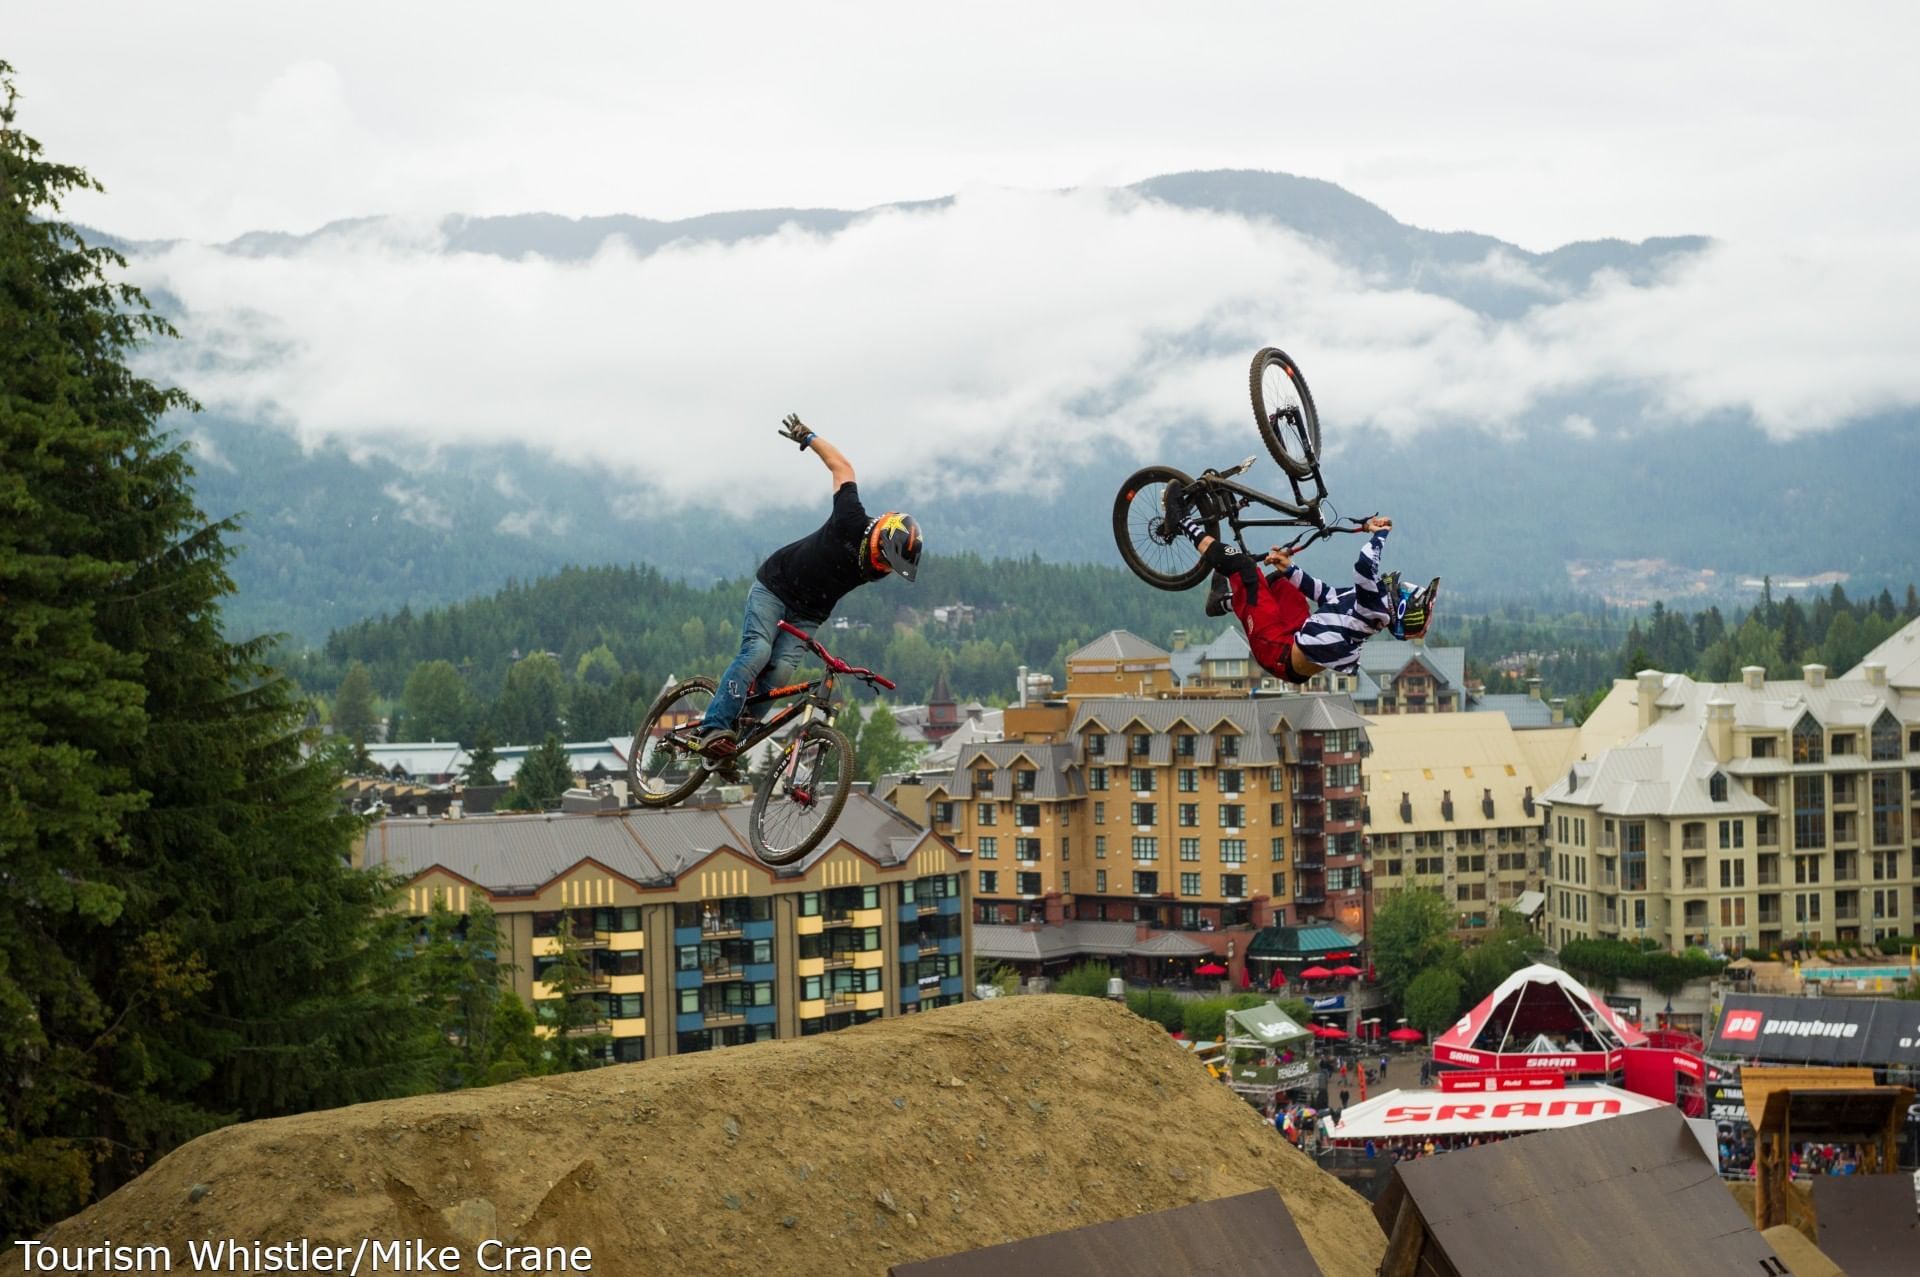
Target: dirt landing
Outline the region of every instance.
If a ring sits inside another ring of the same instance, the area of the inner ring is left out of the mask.
[[[828,1034],[465,1092],[380,1103],[228,1128],[179,1148],[139,1179],[49,1233],[63,1247],[101,1242],[170,1245],[182,1265],[188,1239],[309,1240],[355,1246],[363,1239],[424,1239],[471,1250],[484,1237],[592,1247],[595,1273],[879,1274],[890,1265],[1272,1186],[1280,1191],[1327,1277],[1371,1277],[1385,1246],[1365,1202],[1307,1160],[1152,1025],[1103,1000],[1053,995],[970,1004]],[[0,1257],[0,1274],[21,1271],[17,1250]]]

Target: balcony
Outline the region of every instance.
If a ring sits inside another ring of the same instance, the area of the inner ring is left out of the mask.
[[[744,919],[737,917],[716,917],[703,919],[701,926],[702,937],[711,939],[736,938],[743,935]]]
[[[851,925],[854,910],[848,908],[826,910],[822,915],[824,926],[846,926]]]
[[[852,990],[829,991],[824,1000],[829,1007],[850,1007],[854,1005],[859,995]]]
[[[823,956],[823,970],[830,970],[848,968],[853,967],[854,955],[850,952],[842,952],[840,953],[829,953]]]
[[[1783,916],[1781,909],[1767,910],[1763,908],[1758,913],[1758,926],[1782,926]]]
[[[1292,791],[1292,799],[1296,802],[1320,802],[1324,796],[1324,790],[1318,787],[1310,788],[1297,788]]]
[[[705,963],[700,968],[704,979],[710,981],[720,981],[744,979],[744,972],[741,967],[730,962]]]
[[[721,1007],[704,1009],[703,1014],[704,1024],[706,1028],[721,1027],[745,1023],[746,1019],[745,1010]]]
[[[1294,869],[1298,872],[1323,872],[1325,867],[1324,859],[1297,859],[1294,863]]]
[[[1292,898],[1294,903],[1302,905],[1316,905],[1325,903],[1326,897],[1323,891],[1318,888],[1305,891],[1296,891]]]

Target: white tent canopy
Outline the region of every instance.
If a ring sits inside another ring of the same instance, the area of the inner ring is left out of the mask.
[[[1506,1134],[1570,1127],[1609,1117],[1662,1107],[1664,1102],[1606,1085],[1577,1085],[1564,1088],[1486,1092],[1450,1092],[1396,1089],[1345,1109],[1337,1126],[1329,1118],[1321,1126],[1328,1138],[1348,1140],[1471,1134]]]

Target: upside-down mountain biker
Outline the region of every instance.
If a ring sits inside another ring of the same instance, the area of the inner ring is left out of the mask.
[[[1215,540],[1197,517],[1184,513],[1180,525],[1215,572],[1206,612],[1219,616],[1230,608],[1245,630],[1254,660],[1270,673],[1290,683],[1302,684],[1322,669],[1350,672],[1358,666],[1361,648],[1370,637],[1386,630],[1397,638],[1419,638],[1427,631],[1439,578],[1417,591],[1401,583],[1398,571],[1381,578],[1378,568],[1392,519],[1376,515],[1362,525],[1369,536],[1354,565],[1355,586],[1336,590],[1308,574],[1277,546],[1258,561]],[[1278,569],[1268,576],[1260,572],[1262,563]],[[1169,502],[1179,503],[1179,494],[1172,493]]]
[[[788,683],[804,649],[799,639],[778,629],[782,619],[809,632],[825,622],[842,596],[860,585],[896,573],[910,582],[915,579],[923,545],[919,526],[911,516],[895,510],[870,518],[860,500],[853,467],[839,450],[803,424],[797,415],[788,415],[778,433],[817,455],[828,468],[834,488],[832,513],[817,530],[778,549],[761,564],[746,600],[740,651],[723,674],[702,722],[698,748],[712,757],[725,758],[735,752],[737,721],[757,678],[763,688]]]

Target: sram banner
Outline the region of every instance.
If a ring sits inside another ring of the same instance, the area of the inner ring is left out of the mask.
[[[1461,1065],[1475,1070],[1513,1072],[1551,1071],[1565,1074],[1604,1073],[1619,1070],[1623,1059],[1623,1052],[1577,1052],[1561,1054],[1501,1054],[1437,1045],[1432,1053],[1436,1062]]]
[[[1451,1071],[1441,1074],[1439,1080],[1441,1092],[1482,1092],[1557,1089],[1566,1086],[1565,1074],[1557,1072],[1526,1072],[1510,1070],[1488,1071]]]
[[[1338,1123],[1327,1123],[1325,1132],[1335,1139],[1352,1139],[1530,1131],[1559,1128],[1660,1107],[1662,1102],[1605,1084],[1571,1086],[1558,1090],[1471,1098],[1427,1090],[1390,1092],[1344,1110]]]

